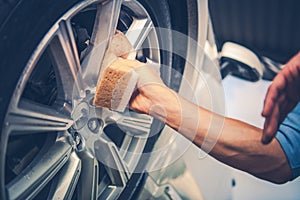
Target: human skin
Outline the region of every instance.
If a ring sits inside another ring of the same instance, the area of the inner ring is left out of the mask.
[[[133,95],[130,103],[130,107],[138,112],[145,113],[150,115],[164,122],[190,140],[196,145],[220,161],[233,167],[247,172],[257,177],[276,183],[284,183],[292,179],[292,172],[285,154],[277,139],[273,139],[278,129],[279,124],[283,121],[286,116],[295,106],[300,99],[300,52],[287,63],[282,71],[276,76],[267,93],[264,104],[262,115],[266,118],[263,130],[238,120],[233,119],[222,116],[205,109],[194,104],[185,99],[164,85],[164,84],[156,72],[145,65],[141,67],[136,67],[138,61],[127,61],[132,63],[132,68],[139,74],[139,78],[137,86],[138,90]],[[111,53],[116,54],[113,49]]]
[[[300,99],[300,51],[293,58],[288,61],[278,75],[274,79],[268,90],[265,100],[262,114],[265,118],[264,128],[262,138],[262,143],[268,144],[275,136],[279,126],[283,121],[286,117],[289,112],[296,106]]]
[[[263,130],[238,120],[233,119],[222,116],[205,109],[194,104],[182,97],[172,90],[165,86],[155,71],[145,65],[135,69],[139,76],[139,80],[137,85],[138,89],[131,99],[130,106],[133,110],[150,115],[164,122],[169,126],[176,130],[191,141],[200,148],[205,144],[206,148],[201,148],[218,160],[235,168],[242,170],[262,179],[277,183],[284,183],[292,179],[292,173],[287,158],[279,143],[276,139],[272,140],[267,146],[261,142]],[[219,126],[221,128],[213,128]]]

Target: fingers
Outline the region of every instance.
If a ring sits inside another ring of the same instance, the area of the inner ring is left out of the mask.
[[[298,89],[297,88],[297,84],[299,84],[299,74],[298,67],[300,63],[300,53],[299,53],[289,61],[286,65],[274,79],[267,92],[262,113],[265,118],[264,128],[262,138],[262,143],[267,144],[270,142],[275,135],[278,129],[279,124],[284,120],[289,112],[294,108],[298,101],[297,93]]]
[[[276,105],[274,105],[273,110],[272,108],[271,114],[267,116],[265,121],[264,126],[262,138],[261,140],[263,144],[267,144],[271,142],[271,141],[274,137],[276,134],[278,128],[279,122],[280,110],[278,104]]]
[[[282,74],[278,74],[274,79],[267,92],[264,104],[264,107],[262,112],[262,116],[266,117],[269,116],[274,108],[274,104],[278,101],[280,96],[286,87],[286,80],[284,76]]]
[[[298,101],[297,92],[298,91],[297,86],[297,71],[291,68],[287,65],[274,79],[268,90],[265,100],[263,109],[262,114],[266,119],[264,125],[264,127],[262,139],[262,143],[267,144],[272,140],[278,130],[279,124],[283,122],[287,115],[296,105]]]
[[[264,102],[264,108],[263,106],[262,116],[266,117],[269,116],[274,106],[274,103],[277,98],[278,95],[277,92],[276,88],[271,85],[268,89]]]
[[[134,110],[134,111],[139,113],[148,114],[149,100],[147,98],[140,94],[138,90],[136,90],[133,94],[131,98],[129,103],[130,109]]]
[[[271,85],[268,90],[266,96],[264,103],[263,111],[262,112],[262,116],[266,117],[270,115],[278,98],[279,98],[279,92],[277,88],[275,87],[277,86]]]
[[[284,90],[286,83],[284,77],[285,76],[279,75],[277,76],[276,76],[273,82],[270,86],[267,93],[264,104],[264,109],[263,107],[262,115],[266,118],[265,120],[262,138],[261,140],[263,144],[267,144],[270,143],[276,134],[278,128],[280,116],[281,116],[281,108],[283,101],[284,103],[285,96],[281,94]]]

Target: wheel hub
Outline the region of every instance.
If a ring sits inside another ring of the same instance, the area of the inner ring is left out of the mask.
[[[87,148],[90,152],[94,154],[94,142],[100,137],[103,132],[103,127],[107,124],[104,120],[107,116],[112,115],[112,112],[107,109],[98,107],[98,108],[93,105],[93,100],[94,94],[88,90],[85,97],[74,102],[74,107],[71,116],[74,121],[74,123],[70,129],[69,128],[69,132],[72,135],[77,148],[75,149],[81,151]],[[80,140],[80,145],[78,145],[78,140]]]

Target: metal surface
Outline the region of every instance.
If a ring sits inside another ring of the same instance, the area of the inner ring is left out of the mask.
[[[22,199],[26,198],[30,199],[37,195],[37,194],[54,176],[65,164],[69,158],[71,150],[70,146],[64,142],[58,141],[44,154],[29,165],[20,175],[7,185],[8,197],[11,199]]]
[[[52,184],[51,187],[48,197],[50,199],[71,199],[77,184],[81,171],[81,161],[74,151],[70,156],[69,160],[68,161],[64,166],[56,177],[55,178],[53,182],[57,184]]]
[[[4,172],[7,166],[4,158],[13,137],[39,135],[45,138],[49,135],[55,135],[53,145],[45,145],[25,169],[12,180],[5,184],[1,181],[1,191],[7,190],[7,199],[29,199],[45,193],[48,199],[71,199],[73,195],[80,199],[93,199],[102,198],[113,199],[119,196],[135,168],[146,143],[146,137],[150,130],[152,118],[147,116],[128,113],[124,115],[100,108],[95,108],[91,103],[98,77],[103,56],[107,46],[116,29],[122,4],[126,7],[134,17],[133,21],[126,35],[136,50],[140,49],[145,40],[155,49],[158,49],[158,40],[150,17],[145,9],[136,1],[128,1],[116,0],[104,1],[90,0],[80,3],[63,15],[46,35],[37,48],[27,65],[16,89],[6,116],[6,126],[3,133],[5,140],[1,140],[1,160],[5,161],[0,165],[2,180],[5,176]],[[54,102],[47,105],[27,99],[24,95],[26,85],[42,62],[44,66],[46,56],[54,70],[57,89],[57,94]],[[74,19],[80,12],[96,11],[93,29],[87,50],[83,56],[79,55],[72,23]],[[112,123],[118,124],[125,134],[126,140],[122,141],[120,150],[109,137],[114,133],[103,133],[104,128]],[[150,51],[149,59],[160,63],[159,51]],[[47,184],[50,185],[50,189],[46,189]]]

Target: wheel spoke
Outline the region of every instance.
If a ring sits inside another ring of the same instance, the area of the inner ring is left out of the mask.
[[[123,187],[126,183],[129,178],[128,170],[126,165],[119,154],[117,148],[114,143],[101,137],[97,140],[95,141],[94,145],[95,155],[98,160],[104,164],[108,175],[109,176],[112,183],[112,185],[117,186]]]
[[[147,115],[135,113],[130,113],[130,115],[128,116],[121,115],[118,119],[114,119],[119,127],[125,132],[126,132],[126,135],[123,141],[122,145],[120,149],[120,154],[123,158],[126,163],[129,170],[131,172],[134,170],[137,164],[145,146],[146,142],[151,130],[151,126],[153,121],[153,118]]]
[[[70,155],[71,151],[71,146],[66,143],[61,141],[57,141],[49,150],[39,157],[34,160],[25,170],[12,181],[7,185],[7,193],[9,199],[30,199],[37,195],[38,193],[53,177],[63,166],[67,161]]]
[[[75,152],[73,152],[70,157],[70,158],[58,175],[53,182],[54,182],[51,187],[50,194],[48,195],[48,199],[63,199],[67,200],[71,199],[77,184],[80,175],[81,167],[81,162]]]
[[[151,123],[152,125],[153,118],[147,115],[132,113],[134,112],[130,113],[130,116],[121,116],[118,120],[117,118],[116,122],[120,128],[126,132],[129,132],[138,135],[142,135],[150,133]]]
[[[98,170],[99,172],[98,166],[99,168],[98,162],[89,152],[85,150],[86,151],[79,152],[78,155],[80,158],[82,163],[81,164],[81,172],[77,187],[78,191],[77,195],[78,199],[97,199],[98,193],[98,181],[99,175]]]
[[[125,157],[126,153],[128,150],[132,141],[132,137],[134,137],[128,134],[125,134],[125,136],[122,142],[122,144],[120,150],[120,154],[122,157],[123,158]]]
[[[145,137],[133,137],[130,145],[127,151],[128,152],[125,152],[124,160],[127,164],[128,168],[132,173],[133,171],[134,170],[135,170],[137,163],[138,163],[141,156],[143,152],[143,150],[146,144],[147,140],[147,138]]]
[[[73,32],[70,23],[66,21],[59,22],[59,27],[57,32],[57,36],[53,38],[49,45],[49,50],[52,61],[54,68],[59,76],[57,77],[58,87],[58,93],[60,98],[67,101],[71,101],[73,97],[82,96],[84,88],[82,76],[82,72],[80,64],[76,45]]]
[[[62,131],[66,130],[73,124],[73,120],[72,120],[67,116],[60,113],[53,108],[42,105],[39,105],[32,102],[29,102],[25,100],[21,100],[18,107],[12,109],[8,116],[7,122],[9,126],[9,130],[14,134],[22,134],[38,132],[55,131]]]
[[[140,49],[147,36],[148,36],[150,32],[153,28],[153,26],[152,22],[148,18],[142,19],[137,19],[135,18],[132,23],[127,32],[126,31],[126,35],[128,39],[132,45],[135,50],[136,50]]]
[[[91,38],[89,48],[87,52],[87,56],[83,60],[82,64],[84,71],[84,77],[85,81],[88,85],[93,87],[97,83],[98,77],[100,70],[102,61],[109,41],[114,34],[116,29],[122,4],[122,0],[112,0],[99,5],[98,4],[96,17],[93,32]]]

